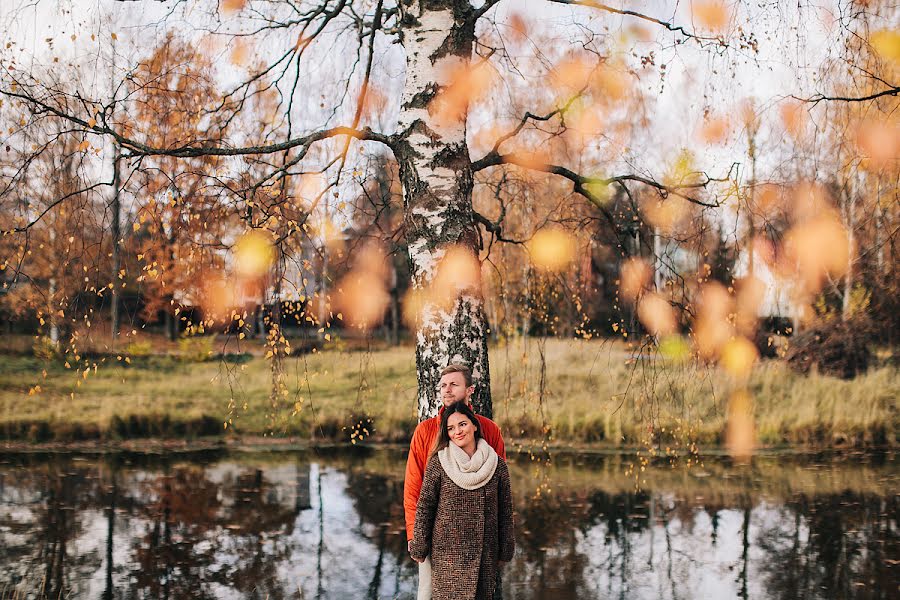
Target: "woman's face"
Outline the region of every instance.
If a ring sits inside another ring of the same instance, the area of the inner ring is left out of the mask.
[[[447,423],[448,434],[451,441],[458,446],[462,448],[470,447],[475,445],[475,438],[476,426],[465,414],[456,412],[449,416]]]

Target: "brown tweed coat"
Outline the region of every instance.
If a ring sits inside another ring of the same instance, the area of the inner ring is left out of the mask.
[[[433,568],[432,581],[432,600],[489,600],[493,597],[498,561],[508,562],[512,559],[515,545],[514,536],[513,508],[509,472],[505,461],[500,458],[492,478],[482,487],[474,490],[466,490],[456,485],[445,472],[436,454],[428,461],[417,506],[411,553],[412,558],[423,559],[430,554]]]

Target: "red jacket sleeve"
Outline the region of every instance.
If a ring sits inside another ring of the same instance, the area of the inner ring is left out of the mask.
[[[413,534],[417,504],[421,490],[426,465],[425,461],[427,452],[424,437],[424,422],[417,426],[411,440],[404,481],[404,509],[407,540],[413,539]]]
[[[482,434],[484,438],[504,461],[507,459],[505,451],[505,447],[500,428],[496,423],[489,418],[478,415],[477,416],[482,426]]]

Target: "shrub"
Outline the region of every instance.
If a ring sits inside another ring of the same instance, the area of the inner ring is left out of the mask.
[[[125,349],[125,354],[132,357],[145,357],[150,356],[153,352],[153,346],[151,342],[146,340],[144,341],[136,341],[129,342]]]
[[[796,335],[792,340],[786,354],[787,363],[796,371],[806,374],[814,369],[821,373],[849,379],[867,370],[872,360],[872,355],[869,345],[872,333],[872,324],[862,316],[845,321],[834,318],[822,321]]]
[[[205,362],[209,360],[213,357],[213,347],[215,336],[192,336],[181,338],[178,342],[178,353],[180,358],[186,362]]]
[[[60,353],[59,343],[52,341],[48,336],[42,336],[37,338],[33,346],[33,353],[36,358],[43,360],[51,360],[59,357]]]

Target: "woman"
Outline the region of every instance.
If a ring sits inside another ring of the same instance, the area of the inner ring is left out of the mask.
[[[481,436],[478,419],[463,401],[448,406],[443,414],[438,438],[427,463],[416,511],[414,534],[410,547],[411,558],[421,563],[430,555],[432,566],[431,589],[433,600],[490,600],[493,596],[499,562],[510,562],[514,551],[512,504],[509,473],[505,462]]]

